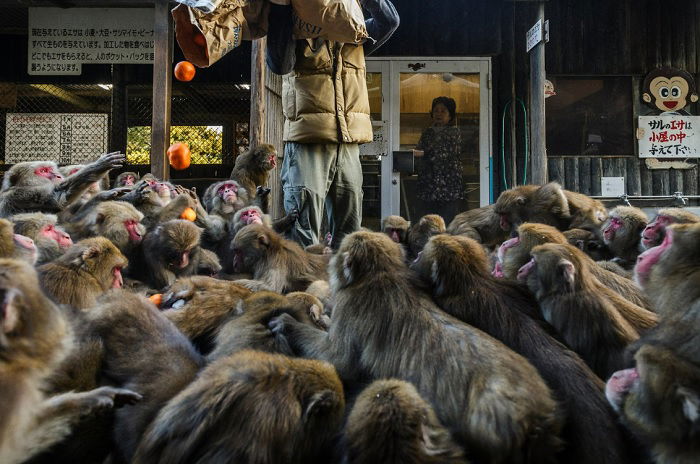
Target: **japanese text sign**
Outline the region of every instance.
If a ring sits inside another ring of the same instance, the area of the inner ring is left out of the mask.
[[[28,44],[28,75],[79,75],[82,71],[81,64],[144,64],[153,63],[154,53],[154,9],[147,8],[29,8]]]
[[[661,115],[657,116],[639,116],[639,158],[681,158],[700,157],[700,116],[668,115]]]

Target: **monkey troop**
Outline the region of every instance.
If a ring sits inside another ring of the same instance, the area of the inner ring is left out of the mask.
[[[662,209],[651,219],[638,209],[622,205],[607,211],[600,202],[553,184],[520,186],[502,193],[495,204],[458,214],[449,225],[437,214],[408,221],[396,215],[383,219],[380,231],[359,230],[330,248],[331,239],[305,249],[284,236],[298,218],[295,211],[274,220],[269,213],[267,175],[277,164],[275,147],[264,145],[238,158],[230,179],[213,183],[202,195],[152,176],[122,171],[108,188],[109,173],[125,161],[121,153],[106,154],[90,164],[58,168],[53,162],[19,163],[5,172],[0,198],[0,462],[226,463],[271,464],[478,463],[687,464],[700,462],[700,218],[681,208]]]

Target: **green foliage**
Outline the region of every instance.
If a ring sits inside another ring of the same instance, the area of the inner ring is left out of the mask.
[[[181,142],[187,143],[191,150],[192,164],[222,164],[222,131],[215,129],[211,126],[171,126],[170,144]],[[128,128],[127,137],[127,164],[150,164],[151,139],[151,126],[136,126]]]

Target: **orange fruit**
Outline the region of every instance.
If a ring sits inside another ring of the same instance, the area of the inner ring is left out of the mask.
[[[174,70],[174,77],[180,81],[187,82],[191,81],[194,77],[196,72],[195,68],[193,64],[187,61],[182,61],[177,63]]]
[[[193,38],[193,42],[200,47],[206,47],[206,40],[204,35],[198,32],[196,32]]]
[[[178,170],[182,170],[186,169],[190,166],[191,162],[191,153],[189,148],[186,143],[179,142],[170,146],[167,152],[169,163],[174,169]]]
[[[156,306],[160,306],[162,303],[162,294],[154,294],[149,297],[149,300],[153,302]]]
[[[197,218],[196,213],[191,207],[189,207],[184,210],[180,216],[180,218],[186,220],[194,222]]]

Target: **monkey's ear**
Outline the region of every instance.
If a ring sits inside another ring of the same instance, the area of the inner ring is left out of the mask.
[[[98,213],[95,220],[97,224],[101,224],[103,223],[105,219],[105,215],[102,213]]]
[[[314,393],[304,408],[303,419],[304,422],[308,422],[318,415],[323,415],[335,407],[338,402],[337,394],[331,390],[325,390]]]
[[[259,244],[265,247],[269,247],[270,243],[269,238],[266,234],[259,234],[257,238]]]
[[[692,93],[689,99],[693,103],[697,102],[699,98],[697,94],[693,93],[693,95]]]
[[[100,254],[100,250],[97,246],[92,246],[83,251],[84,252],[81,254],[81,258],[84,263],[85,262],[90,260],[94,258]]]
[[[686,418],[693,424],[700,424],[700,393],[689,388],[685,387],[678,387],[677,394],[681,397],[683,405],[683,411]]]
[[[562,259],[558,264],[559,270],[563,279],[568,285],[573,286],[575,279],[575,272],[576,274],[575,268],[572,262],[565,259]]]
[[[650,94],[648,93],[643,93],[642,96],[643,101],[647,103],[650,103],[652,99]]]
[[[585,251],[585,244],[584,240],[577,240],[575,244],[576,244],[576,247],[583,251]]]
[[[520,196],[516,198],[516,203],[520,205],[524,205],[526,202],[526,201],[525,197],[521,196]]]

